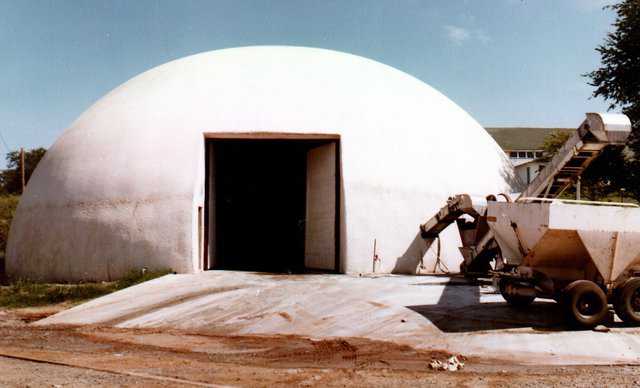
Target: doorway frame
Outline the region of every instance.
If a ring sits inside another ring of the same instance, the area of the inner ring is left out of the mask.
[[[341,273],[341,239],[342,233],[341,229],[342,201],[341,195],[342,191],[341,149],[341,138],[339,134],[331,133],[308,133],[286,132],[258,132],[204,132],[203,146],[204,150],[204,216],[202,221],[198,221],[202,232],[201,236],[203,243],[198,245],[203,248],[199,258],[203,272],[216,269],[211,267],[212,261],[210,255],[210,221],[211,179],[213,175],[209,168],[212,164],[208,145],[222,140],[251,140],[255,141],[266,140],[297,141],[313,140],[324,141],[335,144],[335,203],[334,234],[335,254],[333,270],[321,270],[326,273]]]

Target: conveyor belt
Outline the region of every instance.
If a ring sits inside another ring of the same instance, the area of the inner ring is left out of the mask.
[[[575,182],[593,160],[598,157],[605,148],[611,146],[624,146],[631,129],[631,123],[625,115],[617,114],[609,114],[587,113],[586,118],[577,130],[565,143],[547,165],[517,198],[537,197],[548,198],[556,198]],[[426,222],[420,226],[422,237],[426,239],[433,239],[448,226],[464,214],[472,216],[474,220],[471,224],[458,221],[463,246],[460,248],[464,258],[463,268],[485,268],[485,265],[474,265],[484,263],[496,248],[495,240],[490,229],[486,227],[486,219],[474,210],[471,198],[466,194],[459,194],[449,198],[444,206]],[[467,233],[469,229],[474,229],[472,233]]]
[[[542,171],[537,176],[522,193],[520,197],[532,197],[555,198],[559,196],[568,188],[576,182],[577,178],[581,175],[591,162],[599,156],[603,149],[609,146],[623,146],[630,132],[630,124],[624,115],[602,115],[588,112],[587,117],[577,130],[565,143]],[[626,122],[620,116],[625,117]]]

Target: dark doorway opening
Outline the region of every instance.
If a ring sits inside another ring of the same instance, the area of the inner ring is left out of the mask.
[[[205,247],[205,269],[222,269],[295,273],[301,273],[309,269],[305,260],[305,240],[310,241],[307,232],[308,206],[308,166],[309,150],[334,141],[323,140],[232,139],[207,140],[207,190],[205,211],[207,243]]]

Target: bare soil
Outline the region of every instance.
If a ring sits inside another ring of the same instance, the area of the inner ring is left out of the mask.
[[[67,387],[108,386],[347,386],[438,386],[499,387],[508,386],[531,387],[547,386],[556,387],[631,386],[640,384],[640,366],[534,366],[520,366],[501,359],[467,359],[464,369],[454,372],[433,371],[427,366],[433,359],[444,360],[450,355],[445,352],[417,350],[408,346],[359,338],[337,338],[318,340],[293,336],[231,336],[174,330],[118,329],[106,327],[34,327],[27,324],[66,307],[59,305],[40,308],[0,310],[0,386],[62,386]]]

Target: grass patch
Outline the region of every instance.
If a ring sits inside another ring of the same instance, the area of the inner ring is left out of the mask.
[[[145,271],[132,270],[119,280],[111,282],[90,282],[74,284],[63,284],[39,283],[26,280],[18,280],[0,288],[0,307],[13,308],[40,306],[66,302],[77,303],[98,297],[162,276],[174,272],[170,270]]]

